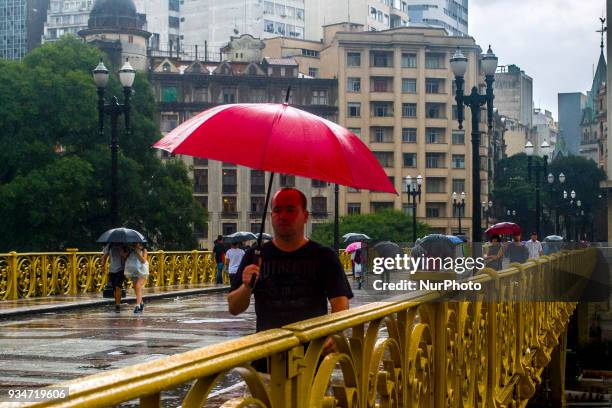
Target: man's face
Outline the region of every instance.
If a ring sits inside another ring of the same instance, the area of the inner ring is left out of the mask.
[[[517,234],[518,235],[514,235],[513,238],[515,242],[520,242],[520,240],[521,236]]]
[[[537,234],[532,234],[531,236],[531,240],[534,241],[538,240],[537,239]]]
[[[272,225],[276,236],[283,238],[303,237],[304,233],[304,227],[308,219],[308,212],[303,208],[300,194],[294,190],[285,190],[276,194],[272,202]]]

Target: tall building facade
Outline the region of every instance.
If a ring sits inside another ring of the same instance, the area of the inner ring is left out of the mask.
[[[578,155],[581,136],[581,131],[580,124],[582,120],[582,110],[586,107],[587,99],[586,95],[580,92],[575,92],[571,93],[558,93],[558,100],[559,128],[560,135],[564,143],[564,151],[561,153]]]
[[[547,142],[554,151],[557,142],[558,132],[558,124],[554,119],[551,112],[547,110],[543,110],[539,108],[533,109],[533,137],[531,140],[534,146],[534,153],[537,155],[542,156],[541,148],[540,147],[543,142]]]
[[[468,58],[469,64],[465,77],[467,90],[483,82],[478,62],[481,50],[471,37],[451,37],[443,29],[422,27],[404,27],[378,32],[365,31],[357,24],[342,23],[335,26],[326,26],[323,41],[319,44],[320,78],[338,78],[338,123],[360,136],[363,142],[372,150],[400,195],[341,188],[340,214],[370,213],[387,208],[411,212],[404,184],[404,177],[422,175],[424,179],[422,201],[417,207],[417,218],[431,225],[436,233],[458,233],[458,221],[453,210],[451,198],[453,192],[467,192],[464,220],[462,225],[469,226],[471,217],[472,188],[471,171],[473,161],[470,146],[471,120],[464,121],[464,130],[458,130],[453,92],[454,77],[450,68],[449,60],[458,46]],[[484,113],[481,124],[482,140],[479,159],[482,196],[477,198],[478,202],[488,201],[487,170],[488,141]],[[314,43],[307,41],[286,43],[274,39],[265,41],[277,45],[264,48],[263,53],[315,48]],[[302,56],[301,66],[312,63]],[[469,234],[469,227],[461,230]]]
[[[181,9],[183,1],[179,0],[133,0],[139,13],[146,15],[146,24],[145,29],[152,34],[149,40],[149,48],[152,50],[181,50],[183,42],[181,36]]]
[[[420,0],[406,0],[410,24],[423,24],[434,27],[444,28],[450,35],[459,36],[468,36],[468,0],[431,0],[427,2]]]
[[[304,0],[183,0],[181,6],[181,33],[184,48],[193,49],[197,44],[201,50],[206,45],[207,53],[217,59],[221,52],[221,48],[225,46],[231,37],[236,37],[243,34],[248,34],[258,38],[268,38],[278,36],[284,36],[292,38],[304,38],[305,22],[305,13]]]
[[[364,31],[380,31],[408,25],[408,2],[403,0],[362,0],[340,1],[316,0],[305,0],[306,20],[306,39],[316,41],[323,39],[323,31],[322,27],[344,22],[348,22],[362,25]]]
[[[0,3],[0,59],[21,59],[30,51],[40,45],[49,0],[2,0]]]
[[[51,42],[56,40],[67,34],[78,35],[78,32],[87,28],[89,16],[94,4],[94,0],[51,0],[47,12],[47,17],[44,26],[44,30],[42,42]]]

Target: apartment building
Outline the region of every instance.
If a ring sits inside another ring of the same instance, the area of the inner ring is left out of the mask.
[[[424,180],[422,197],[417,209],[417,217],[441,233],[455,233],[459,227],[450,201],[453,192],[466,192],[466,209],[462,225],[470,225],[471,213],[471,153],[469,137],[471,130],[470,120],[464,121],[464,130],[459,130],[455,115],[454,78],[448,61],[458,47],[469,59],[465,89],[482,84],[479,68],[480,47],[469,37],[450,37],[444,29],[406,27],[377,32],[364,31],[357,24],[344,23],[324,27],[324,37],[319,50],[320,78],[338,78],[338,122],[360,136],[375,154],[398,192],[405,192],[404,177],[422,175]],[[370,213],[386,207],[411,212],[406,192],[398,195],[341,188],[340,214]],[[487,201],[487,160],[486,113],[482,110],[480,163],[481,169],[481,196],[478,202]],[[289,45],[265,48],[263,54],[301,48],[296,41]],[[302,48],[312,47],[310,42],[302,42]],[[465,228],[461,231],[468,234],[470,229]],[[466,114],[469,118],[469,107]]]

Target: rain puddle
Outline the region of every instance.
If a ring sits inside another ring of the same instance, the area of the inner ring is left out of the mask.
[[[183,320],[179,320],[178,323],[192,324],[211,323],[228,323],[235,322],[244,321],[244,319],[233,319],[212,318],[208,319],[199,319]]]

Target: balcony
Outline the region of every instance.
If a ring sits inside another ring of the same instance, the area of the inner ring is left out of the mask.
[[[329,212],[326,211],[314,210],[309,214],[315,219],[325,219],[329,217]]]
[[[239,215],[239,213],[238,212],[230,211],[223,211],[221,214],[221,218],[224,219],[237,219]]]

